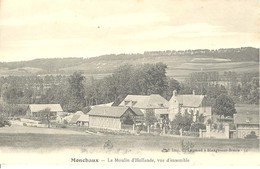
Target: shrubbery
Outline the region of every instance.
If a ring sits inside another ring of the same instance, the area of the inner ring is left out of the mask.
[[[256,133],[253,131],[251,131],[250,134],[246,135],[245,139],[257,139]]]
[[[200,129],[205,130],[203,129],[207,129],[206,128],[205,124],[201,123],[195,123],[191,125],[191,131],[194,132],[199,132]]]

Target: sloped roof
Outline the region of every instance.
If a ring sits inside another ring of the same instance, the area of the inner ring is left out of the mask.
[[[75,115],[81,115],[85,114],[81,111],[78,111],[73,114]]]
[[[127,107],[109,107],[99,106],[95,106],[97,107],[93,107],[93,109],[87,114],[90,116],[97,116],[114,117],[118,117],[118,118],[122,116],[129,108]]]
[[[131,108],[136,114],[138,116],[144,116],[143,112],[138,108]]]
[[[60,104],[31,104],[30,103],[29,108],[32,112],[38,112],[47,108],[51,110],[49,111],[56,112],[61,112],[64,110],[62,109]]]
[[[87,115],[83,114],[82,116],[81,114],[77,121],[89,121],[89,115]]]
[[[108,103],[102,104],[91,106],[91,108],[92,108],[96,106],[100,106],[111,107],[114,103],[115,102],[112,102]]]
[[[259,114],[259,105],[245,104],[235,104],[235,108],[237,112],[237,114],[244,114],[248,112],[248,113],[253,114]]]
[[[81,115],[73,115],[73,116],[70,121],[69,123],[73,124],[77,122]]]
[[[133,106],[135,108],[168,108],[169,106],[169,105],[168,101],[161,96],[157,94],[153,94],[149,96],[147,95],[129,95],[118,105],[121,106],[126,106],[130,107]],[[133,104],[133,105],[130,104],[134,103]]]
[[[259,114],[251,113],[246,113],[244,114],[234,114],[234,123],[237,124],[259,124]]]
[[[178,96],[173,96],[170,101],[170,103],[176,98],[179,103],[180,105],[181,103],[183,107],[200,107],[205,96],[206,95],[176,95]]]

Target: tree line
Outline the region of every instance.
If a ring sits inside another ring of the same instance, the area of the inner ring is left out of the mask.
[[[217,107],[216,102],[218,97],[230,100],[230,106],[234,102],[248,103],[253,104],[258,104],[259,98],[259,82],[255,74],[249,73],[244,74],[241,78],[236,78],[236,73],[232,72],[228,72],[224,73],[225,79],[228,85],[221,84],[220,76],[218,72],[197,72],[191,73],[187,79],[183,82],[179,82],[173,78],[166,77],[167,64],[157,63],[155,64],[131,65],[127,64],[119,67],[113,74],[102,79],[86,78],[82,72],[76,72],[69,76],[10,76],[0,78],[0,90],[2,101],[0,108],[0,112],[7,112],[9,115],[14,113],[22,112],[21,108],[14,106],[22,104],[58,103],[63,107],[64,111],[73,112],[80,110],[88,109],[88,106],[112,102],[117,106],[128,94],[137,95],[142,95],[159,94],[168,100],[172,97],[172,91],[175,90],[180,94],[191,94],[194,89],[197,94],[207,95],[207,104]],[[230,109],[232,110],[232,105]]]

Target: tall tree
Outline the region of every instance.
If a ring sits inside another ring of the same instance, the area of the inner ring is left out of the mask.
[[[219,115],[221,119],[222,116],[226,117],[227,116],[233,117],[233,113],[234,114],[236,113],[235,104],[231,97],[227,96],[229,95],[227,95],[223,94],[219,95],[215,101],[215,102],[212,108],[213,110],[213,114]]]
[[[74,111],[81,110],[86,105],[85,100],[85,91],[84,87],[83,82],[85,79],[81,72],[74,72],[73,75],[70,76],[68,80],[69,84],[68,89],[68,96],[67,94],[68,100],[68,111],[72,112]]]

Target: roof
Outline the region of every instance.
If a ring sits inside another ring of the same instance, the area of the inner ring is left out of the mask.
[[[114,103],[115,102],[112,102],[108,103],[102,104],[91,106],[91,108],[92,108],[96,106],[100,106],[111,107]]]
[[[246,113],[244,114],[234,114],[234,123],[237,124],[259,124],[259,114],[251,113]]]
[[[122,116],[129,108],[130,107],[109,107],[99,106],[95,106],[97,107],[93,107],[93,109],[87,114],[90,116],[99,116],[112,117],[116,117],[118,118]],[[134,110],[133,112],[135,113]]]
[[[81,115],[73,115],[73,116],[70,121],[71,122],[68,122],[73,124],[77,122]]]
[[[149,96],[147,95],[129,95],[118,105],[121,106],[125,106],[137,108],[145,108],[143,109],[150,108],[168,108],[169,106],[169,105],[168,101],[158,94],[153,94]]]
[[[170,102],[174,101],[172,100],[176,98],[180,105],[181,103],[183,107],[200,107],[204,98],[205,98],[205,95],[195,95],[191,94],[193,95],[181,95],[173,96],[170,100]]]
[[[80,117],[76,120],[79,121],[89,121],[89,115],[88,115],[82,114],[84,115],[80,115]]]
[[[259,114],[259,105],[245,104],[237,104],[236,103],[235,108],[237,112],[237,114],[244,114],[248,112],[248,113],[253,114]]]
[[[144,116],[143,112],[139,109],[137,108],[131,108],[135,113],[137,116]]]
[[[60,104],[30,104],[29,107],[32,112],[38,112],[47,108],[50,109],[51,112],[62,112],[63,110]]]
[[[78,111],[73,114],[75,115],[81,115],[85,114],[81,111]]]

